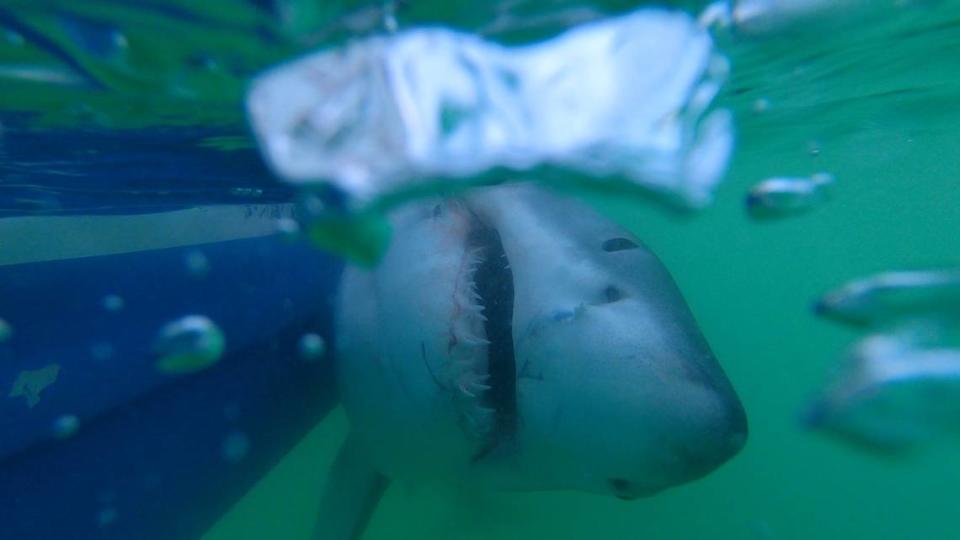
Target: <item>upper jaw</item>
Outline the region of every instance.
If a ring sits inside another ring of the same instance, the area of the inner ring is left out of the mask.
[[[469,419],[477,418],[479,422],[469,422],[467,428],[468,435],[481,438],[481,443],[473,458],[474,462],[484,459],[496,448],[515,435],[517,424],[516,372],[513,337],[514,288],[512,271],[498,231],[485,222],[476,214],[472,214],[471,228],[467,240],[475,259],[467,276],[475,313],[480,326],[485,346],[486,361],[482,363],[485,371],[471,375],[482,384],[474,385],[479,391],[465,414]]]

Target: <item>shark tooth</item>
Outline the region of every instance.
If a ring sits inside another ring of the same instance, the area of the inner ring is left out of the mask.
[[[493,417],[497,412],[492,408],[484,406],[478,406],[476,409],[477,412],[485,416],[489,417]]]
[[[465,334],[466,335],[457,335],[458,343],[468,347],[485,347],[490,345],[490,341],[484,338]]]
[[[477,316],[482,316],[482,312],[485,310],[482,304],[476,303],[471,303],[464,306],[463,305],[464,309],[468,311]]]
[[[471,389],[467,388],[466,383],[461,382],[457,387],[460,392],[465,395],[471,398],[477,398],[476,394],[471,391]]]

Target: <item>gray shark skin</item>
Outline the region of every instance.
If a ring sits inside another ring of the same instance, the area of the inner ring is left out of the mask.
[[[658,259],[633,236],[583,204],[527,183],[477,189],[458,199],[435,199],[400,208],[392,216],[396,238],[375,270],[347,269],[340,293],[337,328],[338,385],[352,429],[328,480],[314,539],[333,540],[358,539],[389,479],[426,482],[451,482],[495,490],[580,490],[630,499],[648,496],[706,475],[734,456],[745,444],[748,429],[744,410],[670,275]]]

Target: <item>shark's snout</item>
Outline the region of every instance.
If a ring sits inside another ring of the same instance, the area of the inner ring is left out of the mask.
[[[711,472],[737,454],[745,445],[748,434],[748,425],[745,411],[736,393],[716,359],[700,336],[686,340],[693,345],[687,354],[671,361],[665,360],[660,361],[661,366],[675,365],[672,381],[665,379],[674,390],[665,406],[675,411],[684,411],[671,420],[683,428],[672,430],[675,434],[674,450],[685,469],[686,481],[697,479]]]
[[[673,447],[681,467],[679,483],[695,480],[708,474],[733,457],[742,449],[746,442],[748,434],[748,427],[745,411],[737,396],[724,380],[717,383],[721,388],[715,387],[706,389],[707,395],[685,400],[679,395],[677,406],[685,407],[689,418],[685,423],[685,428],[678,431],[678,435]]]
[[[583,442],[583,455],[595,454],[603,456],[603,462],[595,464],[606,481],[599,489],[628,500],[654,495],[666,489],[699,479],[718,469],[741,451],[748,437],[748,424],[744,409],[737,395],[712,355],[702,354],[693,359],[676,358],[670,359],[642,354],[618,374],[617,385],[602,381],[593,389],[584,388],[598,403],[597,408],[589,413],[593,420],[592,441]],[[595,392],[610,392],[610,399],[597,399]],[[599,384],[607,384],[605,391]]]
[[[734,457],[745,445],[748,435],[747,417],[741,402],[721,367],[699,334],[683,339],[662,328],[657,334],[670,336],[670,342],[687,344],[681,355],[675,349],[668,352],[647,342],[640,345],[642,352],[637,356],[629,373],[636,392],[630,399],[617,402],[624,416],[633,415],[634,421],[631,436],[623,438],[637,457],[634,470],[626,462],[623,468],[642,481],[628,483],[625,489],[617,489],[614,483],[609,484],[613,494],[625,499],[654,494],[664,489],[704,477]]]

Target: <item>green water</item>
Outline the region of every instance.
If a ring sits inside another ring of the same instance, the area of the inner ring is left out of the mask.
[[[402,539],[732,539],[759,540],[869,538],[873,540],[960,538],[956,515],[960,477],[960,441],[951,441],[904,459],[881,458],[801,429],[796,418],[859,334],[813,317],[810,307],[816,296],[851,279],[884,270],[960,266],[960,6],[947,0],[903,2],[911,9],[894,8],[894,0],[876,0],[876,8],[845,19],[816,22],[805,32],[763,37],[719,37],[721,48],[731,59],[731,77],[716,105],[735,110],[738,136],[735,159],[715,205],[695,214],[679,214],[649,201],[593,199],[608,215],[629,227],[658,253],[675,277],[747,409],[751,427],[750,440],[741,455],[709,477],[644,501],[625,502],[609,497],[573,493],[479,494],[448,488],[395,485],[388,490],[364,538],[370,540]],[[116,91],[103,99],[90,92],[82,108],[62,106],[66,97],[83,91],[72,85],[10,87],[4,107],[45,110],[44,121],[55,126],[82,121],[116,129],[167,123],[239,124],[245,79],[208,64],[184,71],[187,50],[199,43],[215,58],[230,58],[237,74],[251,73],[317,42],[297,35],[331,14],[305,1],[280,2],[294,6],[275,31],[292,35],[291,42],[267,46],[246,38],[257,30],[259,13],[246,4],[224,0],[193,8],[225,23],[216,31],[163,26],[163,17],[115,7],[128,32],[129,49],[117,58],[101,59],[71,48],[87,70]],[[205,540],[308,539],[326,471],[347,428],[342,412],[336,410],[206,535]],[[743,197],[751,185],[772,175],[804,175],[827,170],[838,178],[830,201],[806,214],[767,222],[755,222],[744,212]],[[50,36],[63,32],[50,20],[48,2],[10,1],[4,5]],[[19,63],[48,62],[43,51],[7,44],[3,50]],[[482,3],[473,2],[471,16],[436,9],[437,18],[482,17]],[[208,141],[217,147],[249,147],[252,141],[242,138]],[[70,6],[82,12],[103,8],[93,1]],[[443,3],[415,3],[419,14]],[[753,109],[760,98],[770,103],[763,113]]]
[[[370,524],[366,539],[418,538],[422,539],[607,538],[697,540],[710,538],[757,540],[868,538],[872,540],[958,537],[956,485],[960,485],[960,440],[902,459],[880,458],[801,429],[796,419],[805,402],[825,380],[857,333],[814,318],[809,307],[817,295],[850,279],[883,270],[960,265],[960,108],[960,9],[943,1],[875,20],[865,16],[828,25],[803,35],[727,42],[723,44],[732,61],[732,78],[719,102],[737,112],[738,143],[732,169],[715,205],[697,215],[679,215],[648,203],[597,200],[606,213],[630,227],[658,253],[674,275],[747,408],[752,431],[745,451],[710,477],[650,499],[627,503],[611,498],[573,493],[473,494],[437,488],[392,485]],[[346,424],[339,410],[313,433],[204,538],[208,540],[308,538],[323,478]],[[770,222],[755,223],[743,210],[743,194],[753,183],[772,175],[804,175],[820,171],[832,172],[838,180],[831,200],[807,214]],[[759,98],[769,99],[769,110],[755,114],[752,104]]]

